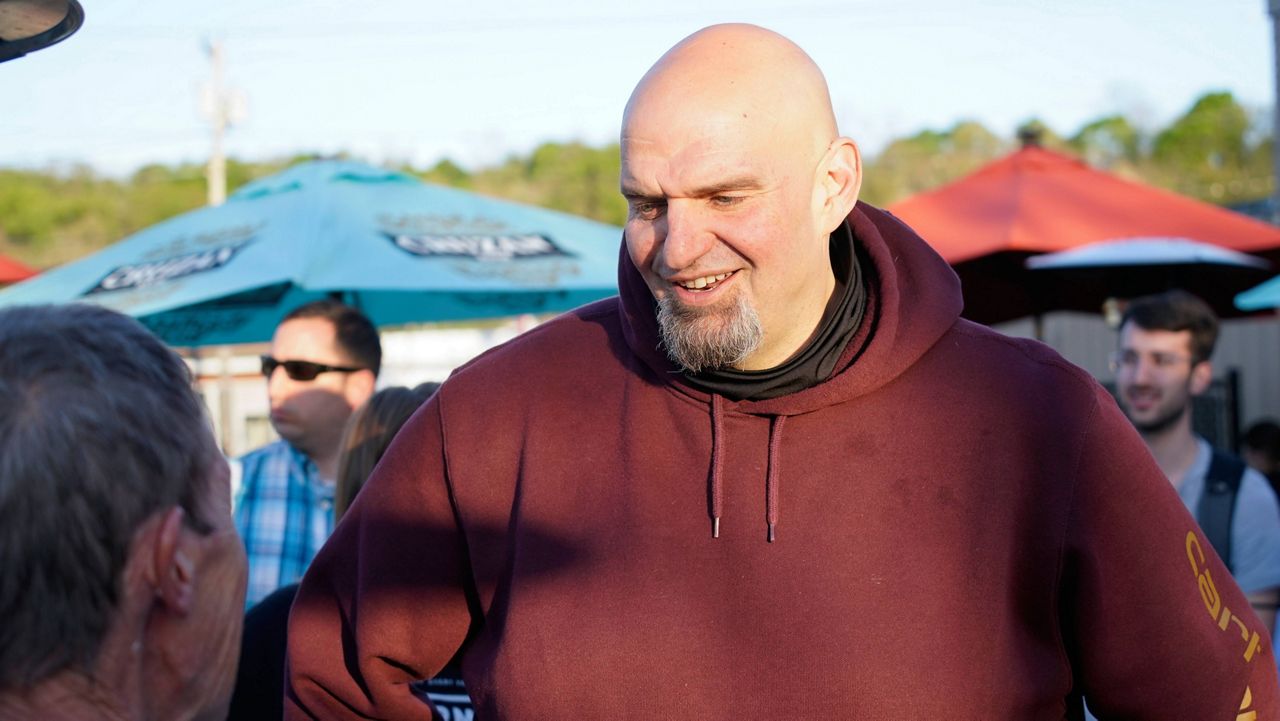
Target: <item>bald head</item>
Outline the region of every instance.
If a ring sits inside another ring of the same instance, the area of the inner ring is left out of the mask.
[[[670,357],[686,369],[733,367],[746,370],[771,368],[791,357],[813,335],[835,285],[829,250],[830,233],[845,221],[855,204],[861,178],[860,158],[855,143],[838,135],[825,80],[813,61],[791,41],[763,28],[747,25],[719,25],[697,32],[666,53],[640,81],[626,108],[621,139],[621,190],[630,205],[625,235],[629,255],[659,304],[658,319]]]
[[[634,131],[643,132],[655,122],[675,125],[683,121],[704,121],[707,114],[722,115],[721,122],[748,124],[767,133],[786,133],[789,138],[803,139],[805,148],[825,149],[838,134],[825,77],[809,56],[793,42],[774,32],[754,25],[727,24],[708,27],[686,38],[663,55],[638,83],[625,109],[623,127],[624,140]]]

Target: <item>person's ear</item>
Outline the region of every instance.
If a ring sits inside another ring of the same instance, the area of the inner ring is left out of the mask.
[[[348,399],[354,409],[367,401],[375,391],[376,383],[376,378],[371,370],[364,369],[348,374],[346,390]]]
[[[1195,364],[1192,368],[1190,380],[1190,391],[1192,395],[1199,395],[1208,390],[1212,383],[1213,375],[1212,365],[1210,361],[1202,361]]]
[[[830,145],[821,168],[816,190],[818,195],[821,229],[826,233],[830,233],[844,221],[857,202],[863,175],[862,163],[858,147],[853,140],[845,137],[838,137]]]
[[[195,550],[191,534],[184,532],[185,513],[182,508],[175,506],[164,513],[153,543],[152,556],[153,560],[152,573],[157,602],[183,616],[190,611],[194,598],[195,570]]]

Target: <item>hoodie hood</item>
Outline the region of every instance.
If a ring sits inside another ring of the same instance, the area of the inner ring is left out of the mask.
[[[755,415],[778,416],[799,415],[870,393],[895,379],[914,364],[958,319],[963,305],[958,278],[951,268],[927,243],[893,215],[860,201],[846,220],[857,248],[871,267],[864,270],[869,302],[861,326],[827,380],[793,394],[765,400],[723,401],[734,410]],[[668,359],[661,345],[653,297],[627,252],[624,241],[619,261],[619,290],[623,329],[629,348],[660,379],[679,392],[709,403],[712,396],[687,384],[676,365]]]

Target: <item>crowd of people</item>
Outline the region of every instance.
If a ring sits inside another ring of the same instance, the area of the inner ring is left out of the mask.
[[[445,384],[376,389],[382,356],[377,330],[359,310],[330,300],[295,308],[279,323],[262,364],[277,441],[229,463],[219,452],[185,363],[134,320],[89,304],[0,310],[0,662],[0,719],[699,718],[1177,719],[1246,721],[1280,717],[1274,626],[1280,591],[1280,511],[1272,485],[1278,434],[1262,426],[1244,439],[1256,471],[1192,433],[1190,401],[1210,384],[1217,321],[1200,300],[1177,291],[1130,302],[1116,340],[1116,396],[1046,347],[962,320],[957,276],[909,226],[858,199],[863,167],[856,142],[838,133],[823,73],[797,45],[759,26],[719,25],[694,33],[663,55],[635,87],[622,116],[621,189],[630,207],[619,262],[619,295],[559,316],[457,369]]]

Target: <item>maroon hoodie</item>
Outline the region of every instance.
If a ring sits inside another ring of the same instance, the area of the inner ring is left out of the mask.
[[[1081,693],[1100,719],[1242,721],[1278,718],[1275,661],[1264,629],[1125,418],[1095,381],[1039,343],[1008,338],[960,319],[959,283],[947,265],[906,226],[882,211],[860,204],[848,221],[871,266],[866,319],[831,378],[809,389],[772,400],[733,402],[686,386],[658,346],[652,299],[624,251],[620,265],[621,297],[578,308],[461,367],[404,429],[305,577],[290,622],[288,718],[420,718],[425,712],[407,684],[433,674],[464,646],[464,673],[480,719],[1078,719]]]

